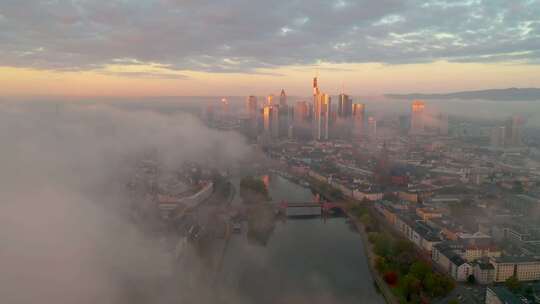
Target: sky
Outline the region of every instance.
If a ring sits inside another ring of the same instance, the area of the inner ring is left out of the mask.
[[[1,0],[0,9],[0,96],[124,96],[265,95],[285,88],[289,95],[303,96],[310,95],[310,78],[319,74],[321,88],[331,94],[337,93],[343,88],[352,95],[376,95],[401,92],[437,92],[514,87],[540,87],[540,1],[536,0],[426,0],[277,0],[269,1],[235,0]]]

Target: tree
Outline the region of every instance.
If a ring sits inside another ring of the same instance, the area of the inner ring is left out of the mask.
[[[360,220],[364,226],[365,225],[367,227],[372,225],[372,221],[370,215],[366,213],[360,216]]]
[[[505,281],[505,285],[510,291],[515,292],[519,291],[522,288],[521,283],[515,275],[510,277]]]
[[[402,280],[400,282],[400,286],[407,301],[408,302],[409,302],[414,298],[418,298],[418,296],[421,290],[421,284],[420,280],[409,274],[404,276]]]
[[[418,279],[423,282],[427,275],[428,274],[432,272],[430,265],[425,262],[421,261],[417,261],[412,264],[409,270],[409,274],[412,275]]]
[[[376,258],[375,262],[375,266],[379,273],[383,273],[387,271],[389,268],[389,266],[387,261],[384,257],[380,257],[380,256]]]
[[[512,190],[516,193],[523,193],[524,191],[523,183],[521,181],[517,180],[516,179],[513,183]]]
[[[396,285],[398,282],[398,274],[394,271],[389,271],[385,272],[383,277],[386,283],[391,286],[396,286]]]
[[[389,234],[385,233],[376,233],[378,234],[374,234],[372,239],[374,244],[374,250],[377,255],[385,257],[391,256],[393,252],[392,248],[393,242],[392,238]]]
[[[414,247],[413,243],[407,240],[403,239],[400,239],[396,242],[395,247],[395,254],[398,254],[403,252],[407,252],[414,253]]]
[[[269,195],[266,186],[262,180],[252,177],[244,177],[240,183],[240,195],[244,202],[250,202],[248,203],[256,202],[265,201],[269,200]]]

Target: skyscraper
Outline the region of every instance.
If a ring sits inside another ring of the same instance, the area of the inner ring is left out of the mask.
[[[449,126],[448,119],[448,115],[440,113],[438,117],[438,124],[439,135],[448,135],[448,130]]]
[[[353,136],[357,139],[358,139],[366,134],[364,134],[365,122],[365,105],[361,103],[357,103],[352,105],[353,127]]]
[[[248,96],[246,99],[246,110],[249,118],[254,120],[257,118],[258,108],[258,102],[257,97],[252,95],[253,96]]]
[[[308,115],[309,107],[306,101],[299,101],[295,103],[294,114],[294,122],[295,126],[300,126],[308,122]]]
[[[331,97],[327,94],[322,94],[317,94],[314,109],[314,120],[315,124],[314,133],[314,138],[318,140],[327,140],[329,137],[329,131],[328,133],[330,116],[331,104]]]
[[[516,147],[521,146],[522,142],[522,129],[524,122],[522,118],[517,115],[515,115],[507,119],[506,124],[505,141],[505,145],[509,147]]]
[[[295,137],[299,138],[306,139],[311,137],[310,131],[310,124],[309,120],[310,114],[310,108],[308,102],[304,101],[297,101],[294,107],[294,123],[293,121],[294,129],[294,133]]]
[[[268,105],[263,108],[263,118],[264,132],[266,136],[273,138],[277,138],[279,135],[279,106],[275,105],[274,106]]]
[[[341,118],[347,118],[351,116],[352,112],[352,99],[347,95],[343,93],[339,95],[338,106],[338,116]]]
[[[322,99],[323,101],[324,121],[323,120],[324,126],[323,139],[328,141],[329,137],[330,116],[331,114],[331,97],[327,94],[322,94],[323,98]]]
[[[280,107],[284,108],[283,109],[287,107],[287,96],[284,90],[285,89],[282,89],[280,95],[279,103]]]
[[[491,146],[496,147],[500,147],[504,146],[506,138],[506,127],[502,126],[495,126],[491,131],[491,141],[490,139]]]
[[[423,134],[424,132],[424,114],[425,104],[424,102],[419,100],[415,100],[412,104],[411,109],[411,123],[410,134],[412,135],[416,135]]]
[[[271,94],[267,96],[267,100],[266,105],[268,106],[272,106],[274,103],[274,96],[275,95]]]

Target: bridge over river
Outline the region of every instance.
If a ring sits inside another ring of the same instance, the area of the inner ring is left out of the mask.
[[[330,202],[307,201],[301,202],[291,202],[284,200],[278,205],[278,212],[288,217],[316,216],[324,216],[336,211],[343,211],[344,206],[342,203]]]

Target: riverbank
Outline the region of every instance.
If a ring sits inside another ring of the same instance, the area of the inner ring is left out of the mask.
[[[346,209],[344,211],[347,217],[353,224],[360,235],[364,246],[363,245],[364,252],[368,260],[368,266],[372,277],[379,290],[385,299],[388,304],[399,304],[399,302],[394,295],[388,285],[381,276],[375,268],[375,260],[377,256],[374,252],[374,246],[369,241],[367,232],[364,225],[360,221],[356,216],[352,214],[350,210]]]
[[[393,293],[389,286],[384,280],[375,267],[375,261],[377,257],[374,251],[374,245],[369,242],[368,236],[365,225],[359,220],[357,216],[352,213],[349,207],[355,204],[361,204],[352,198],[343,196],[338,198],[333,195],[328,189],[327,187],[322,187],[320,182],[308,176],[302,178],[298,178],[298,180],[304,180],[308,182],[310,189],[320,194],[326,199],[336,202],[342,202],[344,206],[343,211],[358,232],[362,240],[364,253],[368,261],[368,267],[372,278],[386,302],[389,304],[399,304],[398,300]],[[294,178],[288,178],[292,182],[296,182]]]

